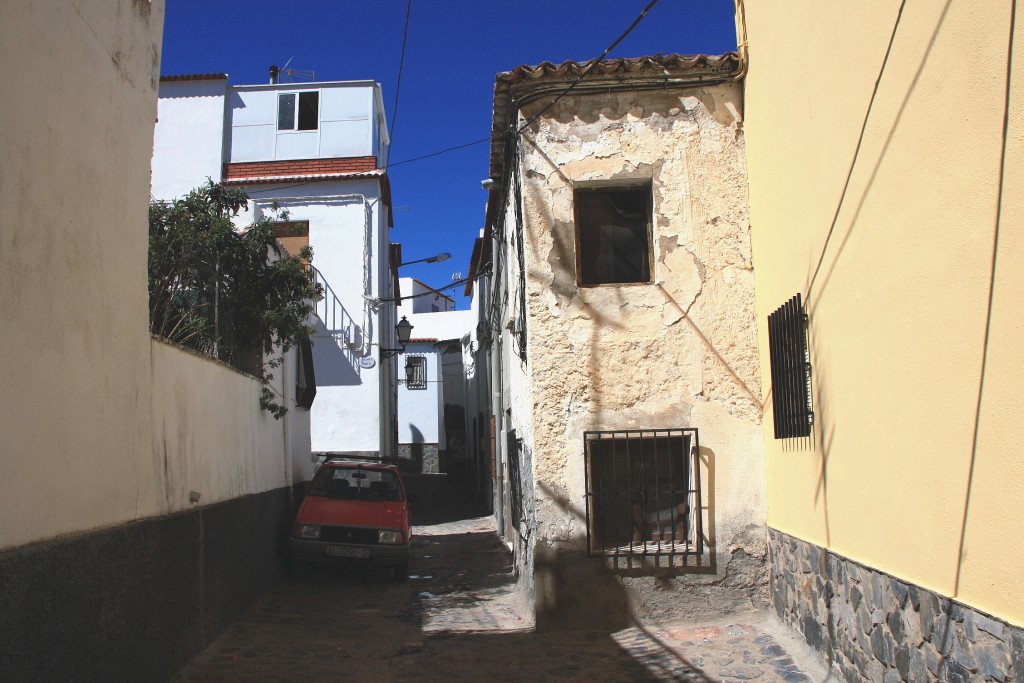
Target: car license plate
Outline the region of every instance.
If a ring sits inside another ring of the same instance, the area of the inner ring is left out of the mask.
[[[356,548],[341,546],[328,546],[326,550],[327,554],[332,556],[341,557],[358,558],[365,559],[369,558],[370,554],[369,550],[365,548]]]

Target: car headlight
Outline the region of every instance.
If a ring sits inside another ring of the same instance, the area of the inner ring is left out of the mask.
[[[378,535],[378,543],[383,544],[402,544],[404,540],[402,531],[383,530],[379,530]]]
[[[299,525],[299,537],[306,539],[319,539],[320,535],[320,526],[316,525]]]

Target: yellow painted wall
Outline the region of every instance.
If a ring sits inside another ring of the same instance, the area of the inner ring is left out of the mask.
[[[1024,45],[1024,10],[1017,11],[1005,170],[1000,182],[1012,3],[1002,0],[906,2],[842,205],[839,201],[900,5],[897,0],[862,3],[814,0],[747,0],[746,11],[750,58],[745,110],[759,338],[762,354],[770,526],[1018,624],[1024,624],[1024,545],[1018,536],[1024,519],[1024,293]],[[807,298],[816,423],[810,439],[773,439],[766,317],[798,291]]]

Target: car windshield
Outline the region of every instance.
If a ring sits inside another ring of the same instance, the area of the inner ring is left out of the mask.
[[[324,467],[317,475],[310,490],[309,495],[341,499],[399,501],[404,499],[397,475],[392,472],[359,468],[335,467]]]

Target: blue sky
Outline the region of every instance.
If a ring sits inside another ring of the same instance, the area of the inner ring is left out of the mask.
[[[525,64],[534,65],[544,61],[585,60],[598,56],[629,26],[650,0],[559,0],[500,3],[483,0],[412,0],[407,42],[391,154],[391,164],[489,136],[494,74]],[[226,72],[232,84],[266,83],[269,65],[290,62],[293,68],[315,70],[317,80],[375,80],[382,85],[388,121],[392,119],[407,2],[403,0],[293,0],[289,2],[167,0],[161,74]],[[473,241],[483,223],[486,194],[479,185],[488,172],[488,145],[484,143],[426,160],[393,166],[390,173],[396,210],[392,241],[402,242],[405,261],[447,251],[454,257],[442,263],[410,265],[401,272],[439,288],[450,283],[454,273],[466,273]],[[736,48],[732,0],[661,0],[609,57],[634,57],[663,52],[718,54]],[[467,305],[458,287],[459,309]]]

